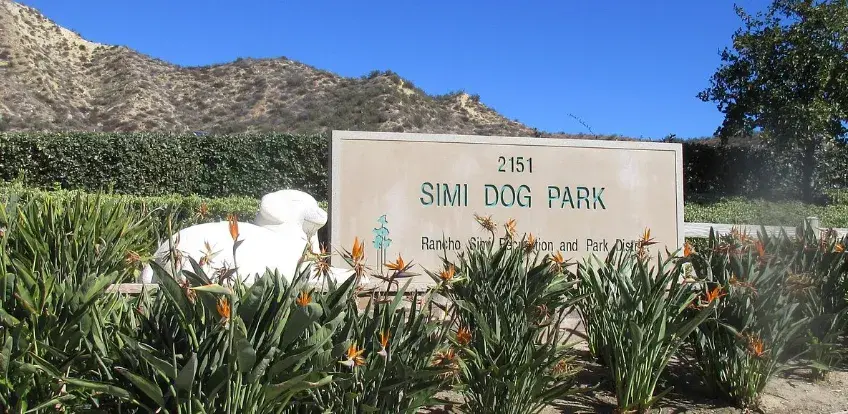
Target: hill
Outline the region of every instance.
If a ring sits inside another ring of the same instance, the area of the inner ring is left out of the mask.
[[[460,92],[438,96],[429,95],[395,73],[376,71],[360,78],[346,78],[283,57],[272,59],[239,59],[230,63],[197,67],[183,67],[144,55],[126,47],[94,43],[67,29],[59,26],[35,9],[9,0],[0,1],[0,130],[81,131],[148,131],[171,132],[200,131],[220,133],[275,131],[299,133],[313,133],[336,129],[529,136],[542,134],[533,128],[505,117],[485,105],[475,96]]]

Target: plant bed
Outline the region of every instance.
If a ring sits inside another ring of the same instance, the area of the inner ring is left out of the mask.
[[[645,412],[744,413],[718,392],[725,372],[732,372],[727,383],[755,384],[743,402],[771,413],[836,413],[848,408],[848,376],[844,356],[846,328],[826,323],[833,315],[845,313],[848,288],[848,255],[840,241],[805,227],[799,237],[756,238],[736,232],[711,239],[705,246],[666,254],[661,268],[646,267],[655,261],[612,260],[607,263],[586,262],[575,268],[559,254],[535,257],[532,237],[518,239],[512,220],[503,229],[525,248],[469,251],[456,262],[445,260],[444,269],[428,269],[436,297],[425,292],[410,296],[411,259],[385,263],[389,273],[374,274],[376,290],[360,290],[353,282],[370,271],[362,242],[340,253],[357,277],[321,290],[308,285],[314,276],[304,272],[288,283],[271,273],[249,288],[203,270],[197,262],[182,282],[163,276],[158,289],[138,295],[111,295],[106,287],[132,278],[143,263],[137,252],[152,248],[156,224],[127,200],[75,196],[69,200],[47,197],[24,198],[0,207],[0,373],[0,408],[16,412],[63,403],[67,412],[87,412],[91,404],[109,412],[275,412],[435,412],[492,413],[616,412],[622,401]],[[822,322],[790,331],[782,320]],[[749,372],[773,374],[768,381],[747,381]],[[621,390],[641,386],[636,404]],[[478,222],[495,237],[496,225],[478,216]],[[315,263],[324,276],[330,265],[325,257]],[[761,362],[778,361],[779,369],[762,369]],[[646,230],[639,245],[650,247],[650,232]],[[741,361],[744,373],[726,366]]]
[[[848,408],[848,366],[831,372],[827,379],[818,382],[811,380],[811,373],[809,369],[790,370],[772,379],[765,389],[761,404],[762,412],[770,414],[786,414],[817,413],[830,414],[841,413]],[[674,358],[668,367],[662,385],[675,387],[651,411],[651,413],[735,414],[746,412],[712,396],[695,371],[684,361]],[[581,368],[576,381],[580,388],[590,388],[574,396],[572,401],[560,401],[545,408],[540,414],[571,413],[615,413],[615,397],[612,385],[607,379],[603,367],[593,360],[584,341],[575,346],[576,356],[574,363]],[[572,325],[563,328],[578,338],[586,334],[577,319],[571,319]],[[459,407],[463,399],[458,393],[442,392],[437,397],[455,402],[454,407]],[[421,409],[419,413],[433,414],[454,412],[442,405]]]

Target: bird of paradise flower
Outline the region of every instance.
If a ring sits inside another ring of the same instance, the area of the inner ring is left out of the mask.
[[[373,242],[373,245],[376,250],[378,267],[380,272],[383,272],[384,263],[386,262],[386,251],[391,244],[392,240],[388,237],[389,233],[389,229],[386,226],[388,222],[385,214],[381,216],[377,221],[381,226],[372,230],[375,235]]]

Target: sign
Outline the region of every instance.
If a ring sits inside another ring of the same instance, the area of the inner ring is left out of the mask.
[[[490,218],[498,225],[496,243],[503,243],[504,224],[513,218],[518,239],[532,233],[541,254],[561,252],[564,258],[578,261],[590,253],[604,258],[613,245],[630,249],[648,227],[657,244],[651,248],[675,250],[683,245],[683,206],[682,145],[669,143],[639,142],[373,132],[333,131],[331,148],[331,243],[334,249],[350,250],[356,237],[365,244],[366,266],[375,271],[387,271],[382,264],[396,261],[399,253],[405,261],[417,264],[413,271],[420,274],[411,285],[423,287],[434,283],[423,269],[437,273],[443,269],[441,259],[446,253],[451,260],[458,253],[492,240],[490,233],[483,229],[474,216]],[[345,267],[343,259],[334,256],[332,266]]]

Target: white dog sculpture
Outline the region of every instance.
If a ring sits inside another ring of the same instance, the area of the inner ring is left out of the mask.
[[[301,236],[310,243],[312,253],[320,253],[320,248],[317,233],[327,222],[327,213],[320,207],[315,199],[307,193],[295,190],[282,190],[262,196],[259,209],[253,224],[267,228],[279,233]]]
[[[267,270],[278,271],[280,275],[290,282],[295,274],[310,264],[306,260],[299,270],[297,264],[308,244],[312,253],[320,253],[317,232],[327,222],[327,214],[309,194],[294,190],[284,190],[264,195],[254,223],[238,222],[238,239],[241,243],[233,257],[233,239],[231,235],[229,222],[225,221],[195,225],[181,230],[170,238],[175,248],[183,258],[176,268],[194,271],[188,257],[193,258],[213,280],[216,273],[236,268],[236,275],[247,286],[251,286],[257,277],[262,277]],[[158,248],[153,259],[168,270],[170,244],[166,240]],[[341,281],[351,276],[352,270],[330,268],[329,277],[337,281]],[[154,272],[148,264],[142,271],[141,277],[142,283],[155,283]],[[368,283],[364,276],[359,283]]]

